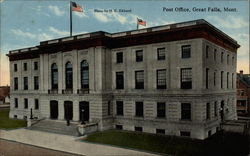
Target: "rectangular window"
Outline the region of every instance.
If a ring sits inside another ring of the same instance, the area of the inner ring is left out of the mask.
[[[136,62],[142,62],[143,60],[143,50],[136,50]]]
[[[116,72],[116,89],[124,89],[124,73],[122,72]]]
[[[18,78],[16,76],[14,79],[14,90],[18,90]]]
[[[212,131],[210,129],[208,132],[208,136],[209,138],[212,134]]]
[[[143,130],[143,128],[141,127],[136,127],[135,125],[135,131],[142,132]]]
[[[191,104],[189,103],[181,103],[181,119],[184,120],[191,120]]]
[[[229,64],[229,55],[227,55],[227,64]]]
[[[119,63],[123,63],[123,52],[117,52],[116,55],[116,62]]]
[[[27,71],[27,63],[24,63],[23,65],[24,71]]]
[[[163,102],[157,102],[157,117],[161,118],[165,118],[166,116],[166,104]]]
[[[116,129],[118,130],[122,130],[123,129],[123,125],[116,125]]]
[[[26,97],[24,100],[24,109],[28,109],[28,99]]]
[[[160,70],[157,70],[157,89],[166,89],[167,85],[166,84],[166,70],[164,69]]]
[[[23,82],[24,86],[24,90],[28,90],[28,77],[24,77],[23,79],[24,81]]]
[[[191,45],[184,45],[180,48],[182,48],[182,58],[190,58],[191,56]]]
[[[182,68],[181,71],[181,89],[192,89],[192,68]]]
[[[207,103],[206,106],[206,118],[207,120],[210,119],[210,103]]]
[[[157,59],[160,60],[165,60],[165,48],[157,48]]]
[[[135,71],[135,89],[144,89],[144,71],[143,70],[141,71]]]
[[[229,88],[229,72],[227,72],[227,88]]]
[[[38,62],[34,62],[34,70],[38,70]]]
[[[143,117],[143,102],[136,102],[136,114],[134,114],[138,117]]]
[[[216,86],[216,70],[214,73],[214,86]]]
[[[37,99],[35,99],[35,109],[38,110],[39,108],[39,100]]]
[[[232,65],[234,65],[234,55],[232,58]]]
[[[108,115],[111,115],[111,103],[112,102],[108,101]]]
[[[206,89],[208,89],[209,85],[209,68],[206,68]]]
[[[18,108],[18,98],[15,98],[15,102],[14,105],[15,103],[15,108]]]
[[[18,68],[17,70],[17,64],[14,64],[14,72],[17,72]]]
[[[224,54],[225,53],[221,52],[221,63],[223,63],[223,60]]]
[[[206,49],[206,58],[210,57],[209,56],[209,46],[207,44]]]
[[[180,136],[189,137],[191,136],[191,133],[188,131],[180,131]]]
[[[217,117],[217,101],[215,101],[214,104],[214,116]]]
[[[217,58],[216,54],[217,56],[217,49],[214,49],[214,61],[216,61],[216,56]]]
[[[165,134],[165,129],[156,129],[156,134]]]
[[[116,114],[119,115],[123,116],[123,101],[116,101]]]
[[[221,72],[221,90],[223,87],[223,76],[224,72],[222,70]]]
[[[38,90],[39,88],[39,78],[40,77],[36,76],[34,78],[34,90]]]

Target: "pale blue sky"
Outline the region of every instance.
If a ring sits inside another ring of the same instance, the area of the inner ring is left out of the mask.
[[[136,19],[137,17],[141,18],[147,22],[147,27],[192,20],[201,19],[205,19],[206,20],[236,40],[242,46],[239,50],[238,55],[238,70],[243,69],[248,73],[249,69],[248,60],[249,62],[249,1],[187,1],[127,1],[84,1],[79,0],[74,2],[84,7],[84,13],[73,13],[73,35],[81,33],[99,31],[115,32],[131,30],[136,28]],[[40,41],[67,36],[69,35],[69,1],[45,1],[31,0],[27,1],[23,0],[0,0],[1,12],[1,43],[0,48],[2,54],[6,54],[10,50],[38,45]],[[171,8],[182,7],[186,8],[201,7],[199,8],[216,7],[221,8],[228,7],[237,8],[237,12],[188,12],[162,12],[163,7]],[[2,56],[1,63],[2,68],[0,72],[0,85],[8,82],[6,75],[8,67],[8,61],[6,61],[6,57]],[[130,9],[133,11],[129,13],[95,13],[94,9]]]

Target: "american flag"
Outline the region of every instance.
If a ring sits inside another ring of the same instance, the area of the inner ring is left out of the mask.
[[[72,11],[83,12],[83,11],[82,7],[74,2],[72,2],[71,1]]]
[[[137,18],[137,24],[140,25],[146,26],[146,21],[144,21],[141,19]]]

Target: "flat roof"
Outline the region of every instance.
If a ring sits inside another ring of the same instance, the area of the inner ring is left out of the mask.
[[[71,43],[81,41],[91,40],[95,43],[97,41],[92,39],[102,38],[106,39],[119,40],[122,38],[127,38],[136,36],[136,37],[140,36],[141,37],[145,36],[148,34],[158,34],[162,32],[168,32],[180,30],[186,30],[194,28],[197,26],[202,26],[206,27],[215,34],[219,36],[224,40],[227,44],[235,49],[239,48],[241,46],[235,40],[214,26],[205,20],[203,19],[199,19],[197,20],[190,21],[184,22],[171,24],[158,26],[147,28],[135,30],[126,31],[114,33],[110,33],[102,31],[93,32],[89,33],[82,34],[66,37],[49,40],[43,41],[38,45],[33,47],[24,48],[15,50],[11,50],[7,56],[24,54],[25,53],[35,52],[35,51],[39,52],[39,49],[45,47],[58,45],[62,45],[65,43]],[[124,46],[126,45],[122,45],[120,46]]]

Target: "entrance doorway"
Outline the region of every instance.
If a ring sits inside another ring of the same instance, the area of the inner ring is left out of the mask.
[[[57,119],[58,117],[58,101],[52,100],[54,101],[50,101],[50,118],[53,119]]]
[[[89,121],[89,102],[85,101],[81,101],[83,102],[79,102],[79,112],[80,116],[79,114],[80,119],[78,120],[83,121]]]
[[[71,101],[65,101],[64,104],[64,116],[66,120],[72,120],[73,118],[73,102]]]

